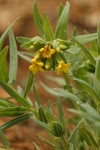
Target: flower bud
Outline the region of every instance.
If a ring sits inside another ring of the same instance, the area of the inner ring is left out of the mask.
[[[62,137],[65,133],[65,131],[61,123],[56,121],[51,121],[50,123],[50,127],[51,131],[54,135],[56,137]]]
[[[28,48],[31,50],[34,50],[34,45],[32,45]]]
[[[59,46],[61,50],[65,50],[69,47],[66,45],[61,45],[63,44],[59,45]]]

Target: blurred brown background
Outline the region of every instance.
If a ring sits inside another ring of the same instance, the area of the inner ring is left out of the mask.
[[[32,37],[38,35],[38,33],[34,24],[33,15],[33,6],[34,0],[0,0],[0,35],[8,26],[10,21],[11,24],[17,17],[21,17],[20,18],[16,23],[13,28],[15,35],[18,36],[18,35]],[[69,1],[71,5],[69,23],[68,29],[71,31],[72,27],[75,26],[78,28],[80,34],[85,30],[90,32],[91,33],[96,32],[97,25],[100,18],[100,0],[69,0]],[[40,134],[45,136],[46,133],[40,128],[36,126],[33,122],[29,121],[27,121],[23,123],[10,129],[9,129],[5,132],[7,136],[11,143],[11,146],[12,150],[35,150],[35,148],[32,143],[32,141],[36,142],[41,148],[41,150],[49,150],[49,147],[43,143],[41,144],[35,137],[35,135],[39,133]],[[57,13],[58,7],[61,2],[64,4],[66,3],[66,0],[37,0],[37,3],[41,13],[46,12],[51,22],[52,22],[53,28],[55,28],[57,16]],[[28,69],[27,69],[29,64],[27,64],[23,61],[19,59],[19,66],[20,66],[18,71],[18,84],[24,86],[28,73]],[[41,97],[42,98],[44,103],[48,102],[46,100],[50,99],[50,98],[54,100],[54,97],[53,97],[44,91],[41,86],[38,86],[38,90]],[[36,77],[36,82],[42,81],[46,84],[51,84],[50,82],[44,79],[45,78],[43,74],[38,74]],[[0,87],[0,97],[6,97],[7,95]],[[1,118],[0,121],[0,125],[7,120]],[[66,113],[66,118],[69,114]],[[54,108],[54,109],[56,113],[56,108]],[[20,77],[21,80],[19,80]]]
[[[14,27],[15,32],[18,36],[20,34],[25,36],[33,36],[37,34],[36,29],[34,25],[33,16],[33,6],[34,0],[0,0],[0,32],[3,32],[6,28],[8,26],[9,22],[13,22],[17,17],[20,17],[20,19],[19,19]],[[70,22],[71,24],[79,27],[80,28],[86,29],[89,30],[95,30],[99,19],[100,17],[100,0],[69,0],[69,1],[71,5],[70,14]],[[66,3],[66,0],[37,0],[38,6],[42,15],[43,12],[46,12],[48,15],[53,25],[55,25],[57,17],[57,11],[58,7],[61,2],[64,4]]]

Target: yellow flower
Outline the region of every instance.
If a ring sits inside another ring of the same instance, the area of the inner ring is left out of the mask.
[[[37,53],[34,58],[35,60],[39,59],[40,55],[40,53]]]
[[[36,59],[32,59],[32,64],[29,68],[29,70],[33,72],[35,74],[39,72],[43,72],[45,70],[41,67],[43,67],[43,62],[36,61]]]
[[[67,73],[69,68],[71,65],[70,63],[65,64],[64,61],[59,61],[58,66],[56,69],[58,75],[59,74],[60,74],[64,72]]]
[[[54,49],[50,49],[52,48],[48,45],[47,45],[43,48],[41,48],[39,52],[40,52],[43,58],[47,58],[48,59],[52,57],[52,56],[55,52],[55,50]]]

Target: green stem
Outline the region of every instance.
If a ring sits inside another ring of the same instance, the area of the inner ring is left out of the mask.
[[[68,88],[69,92],[73,93],[72,92],[72,86],[70,86],[71,84],[70,80],[67,74],[63,72],[63,74],[66,84],[69,85]]]

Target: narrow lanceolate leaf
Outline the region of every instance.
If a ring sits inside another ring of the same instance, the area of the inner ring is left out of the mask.
[[[26,61],[31,63],[32,61],[32,59],[26,55],[20,52],[18,52],[18,57],[19,55],[22,59],[26,60]]]
[[[0,52],[2,49],[3,44],[8,32],[12,27],[14,24],[19,18],[19,17],[8,27],[2,35],[0,39]]]
[[[27,109],[28,108],[22,107],[8,107],[4,108],[1,108],[0,111],[0,117],[12,117],[19,116],[25,113]]]
[[[62,13],[64,7],[62,3],[61,3],[59,7],[58,18],[59,19]]]
[[[7,85],[9,84],[4,83],[1,81],[0,80],[0,84],[3,89],[13,98],[24,106],[28,108],[30,107],[30,104],[22,97],[12,88],[10,87],[12,86]]]
[[[75,26],[73,29],[73,37],[76,37],[78,34],[77,28]]]
[[[96,61],[96,66],[95,75],[98,81],[99,80],[100,82],[100,57],[99,55]]]
[[[69,146],[69,150],[74,150],[74,146],[73,145],[75,144],[70,143]]]
[[[9,150],[10,149],[10,145],[9,142],[5,136],[2,130],[1,129],[0,127],[0,136],[4,144],[6,149]]]
[[[100,56],[100,21],[99,21],[97,30],[98,36],[98,53]]]
[[[73,40],[74,41],[78,44],[81,49],[82,49],[86,56],[89,60],[94,67],[96,65],[96,61],[95,60],[91,54],[85,46],[77,40],[75,40],[77,39],[72,36],[67,32],[67,33]]]
[[[43,122],[42,122],[33,116],[31,118],[40,126],[47,130],[50,134],[51,132],[49,128],[48,125]]]
[[[78,129],[83,122],[85,120],[83,119],[79,121],[72,133],[68,139],[67,142],[73,142],[75,140]]]
[[[66,5],[63,10],[57,23],[55,34],[55,38],[64,39],[62,40],[66,39],[66,35],[65,31],[67,28],[68,20],[69,16],[69,12],[70,6],[69,2],[67,2]]]
[[[80,99],[75,95],[65,90],[60,88],[56,88],[52,89],[48,87],[42,83],[41,83],[45,90],[50,93],[56,96],[59,96],[67,98],[68,101],[68,99],[71,100],[73,102],[78,103],[76,104],[81,104],[82,103]]]
[[[17,106],[15,105],[7,99],[5,98],[0,98],[0,107],[4,107]]]
[[[57,145],[54,144],[56,143],[50,142],[51,141],[44,138],[39,135],[36,136],[39,138],[44,144],[44,142],[48,144],[54,148],[54,147],[58,149],[59,150]]]
[[[39,120],[47,124],[47,120],[46,116],[44,112],[44,110],[42,106],[40,106],[39,109]]]
[[[43,27],[45,39],[48,41],[53,41],[54,39],[54,33],[51,25],[49,21],[49,19],[48,19],[46,14],[44,14],[43,17]]]
[[[100,100],[98,96],[97,95],[94,90],[87,82],[77,78],[74,78],[74,80],[80,84],[84,89],[85,91],[86,89],[86,91],[89,95],[93,97],[93,99],[94,103],[98,106],[100,104]]]
[[[24,98],[26,98],[28,94],[29,93],[33,83],[34,75],[31,71],[29,77],[28,81],[24,94]]]
[[[85,114],[89,114],[85,116],[90,119],[92,118],[92,120],[97,122],[98,121],[99,123],[100,119],[100,116],[98,112],[89,104],[88,103],[84,103],[80,105],[80,109],[82,109],[82,110],[84,114]],[[85,111],[83,111],[83,110],[84,110]],[[85,113],[85,112],[86,112],[87,113]]]
[[[17,51],[17,47],[14,35],[12,30],[10,28],[9,34],[10,48],[10,63],[9,76],[9,83],[12,84],[15,82],[17,73],[18,57]]]
[[[33,12],[34,18],[35,23],[38,30],[41,35],[44,36],[43,27],[43,21],[38,9],[36,2],[35,0],[34,4],[34,8]]]
[[[19,36],[17,36],[16,38],[18,42],[22,44],[26,42],[28,42],[32,39],[30,38]]]
[[[26,114],[22,115],[11,120],[7,122],[1,126],[0,127],[0,128],[3,132],[4,130],[9,128],[15,125],[17,125],[17,124],[22,122],[30,118],[31,114]]]
[[[80,128],[79,130],[80,134],[86,142],[87,144],[93,148],[94,147],[98,147],[98,145],[93,136],[88,130],[84,128]]]
[[[89,34],[77,36],[74,38],[83,44],[91,42],[97,40],[97,33],[92,33],[94,34]]]
[[[59,119],[63,126],[64,130],[65,132],[66,130],[66,125],[64,117],[64,113],[63,112],[60,98],[58,98],[57,105],[58,105],[58,109]]]
[[[64,114],[62,108],[61,102],[60,98],[58,98],[57,103],[58,107],[59,119],[63,124],[63,120]]]
[[[8,75],[7,62],[7,57],[8,47],[5,47],[0,53],[0,81],[7,82],[9,78]]]

